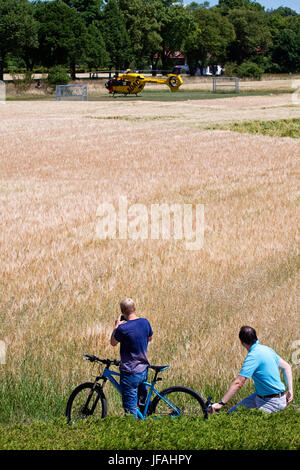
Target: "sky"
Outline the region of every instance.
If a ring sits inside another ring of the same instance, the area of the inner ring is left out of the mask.
[[[267,9],[275,9],[281,6],[288,7],[292,9],[298,13],[300,13],[300,1],[298,0],[255,0]],[[211,6],[218,4],[218,0],[208,0]],[[191,3],[192,0],[184,0],[185,5],[186,4]],[[196,0],[197,3],[204,3],[204,0]]]

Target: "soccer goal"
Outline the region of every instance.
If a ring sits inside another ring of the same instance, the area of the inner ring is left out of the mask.
[[[56,100],[59,101],[65,100],[76,101],[88,101],[88,86],[86,85],[57,85],[56,88]]]
[[[237,94],[239,91],[239,78],[237,77],[226,77],[220,76],[222,77],[213,77],[213,92],[216,92],[221,89],[221,90],[225,91],[235,91]]]

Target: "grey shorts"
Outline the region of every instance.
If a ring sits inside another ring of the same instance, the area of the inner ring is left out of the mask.
[[[255,392],[241,401],[230,409],[229,412],[235,411],[239,406],[243,406],[249,409],[254,408],[263,411],[267,413],[272,413],[280,411],[286,408],[286,394],[280,397],[266,398],[260,398]]]

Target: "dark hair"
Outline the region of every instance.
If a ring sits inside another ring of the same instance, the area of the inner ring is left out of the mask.
[[[242,326],[239,333],[239,337],[240,341],[246,344],[251,346],[253,344],[257,341],[257,337],[255,329],[249,326]]]

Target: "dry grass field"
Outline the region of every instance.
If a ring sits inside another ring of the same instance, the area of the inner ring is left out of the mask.
[[[209,390],[223,390],[238,372],[245,354],[239,343],[238,332],[241,325],[249,324],[256,327],[260,341],[272,347],[287,360],[291,360],[292,343],[299,339],[298,297],[299,279],[299,167],[300,147],[297,139],[241,134],[228,131],[203,129],[210,124],[241,120],[300,118],[300,106],[293,105],[290,95],[241,97],[202,101],[180,102],[111,101],[107,102],[8,102],[1,106],[0,137],[0,247],[1,266],[0,281],[0,338],[7,343],[6,364],[0,366],[0,377],[8,373],[18,381],[25,370],[34,377],[40,373],[46,382],[61,384],[63,391],[83,380],[90,380],[90,371],[80,357],[84,352],[104,357],[117,357],[119,352],[108,344],[121,298],[128,296],[135,298],[139,314],[148,316],[154,331],[154,340],[149,346],[149,359],[154,364],[170,364],[162,385],[187,384],[204,394]],[[129,204],[141,203],[149,207],[155,203],[204,204],[205,224],[204,247],[196,251],[185,250],[184,240],[98,240],[95,234],[97,208],[101,202],[111,202],[116,208],[121,195],[127,197]]]

